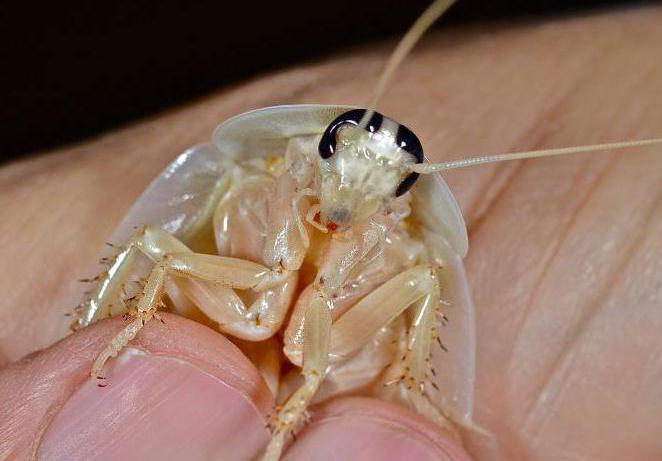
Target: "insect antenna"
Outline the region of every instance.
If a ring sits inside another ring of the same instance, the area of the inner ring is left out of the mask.
[[[400,41],[391,55],[381,74],[371,101],[358,126],[362,129],[365,129],[395,72],[407,56],[423,34],[430,28],[433,23],[455,3],[455,0],[435,0],[417,19]]]
[[[662,144],[662,138],[647,139],[580,146],[527,151],[479,156],[432,164],[422,163],[409,165],[409,169],[413,172],[417,173],[426,174],[459,168],[489,163],[521,159],[527,159],[578,153],[601,151],[614,149],[639,147],[657,144]]]
[[[662,144],[662,138],[653,138],[648,139],[549,149],[536,150],[510,153],[503,153],[466,158],[434,164],[422,163],[408,165],[409,170],[414,173],[426,174],[477,165],[512,160],[536,158],[568,154],[600,151],[623,148],[631,148],[657,144]],[[456,0],[435,0],[418,18],[400,41],[391,55],[379,78],[376,89],[365,113],[359,123],[357,133],[362,132],[367,126],[374,113],[376,108],[393,76],[398,68],[424,33],[430,28],[432,24],[454,4]]]

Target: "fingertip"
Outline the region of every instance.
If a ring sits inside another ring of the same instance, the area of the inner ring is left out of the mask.
[[[182,358],[150,354],[130,347],[107,370],[103,388],[89,379],[77,389],[50,424],[43,437],[39,449],[37,459],[53,461],[78,460],[151,460],[174,459],[203,460],[211,453],[223,454],[224,459],[249,459],[259,452],[255,449],[267,443],[268,436],[263,417],[252,402],[221,378],[204,371]]]
[[[324,405],[316,412],[310,424],[303,429],[287,452],[284,461],[299,461],[313,459],[317,461],[330,461],[338,459],[396,461],[470,461],[469,457],[456,439],[420,416],[398,405],[369,398],[350,397],[334,400]]]
[[[6,416],[0,424],[0,449],[18,458],[37,455],[37,459],[59,460],[124,459],[205,459],[217,452],[230,459],[246,459],[258,453],[269,437],[265,426],[266,416],[272,407],[273,399],[266,385],[253,365],[230,341],[210,329],[180,317],[164,315],[166,326],[157,321],[149,323],[118,359],[111,360],[104,372],[104,388],[88,376],[92,361],[123,325],[121,319],[103,321],[84,329],[49,348],[19,362],[0,373],[0,387],[5,397],[0,413]]]

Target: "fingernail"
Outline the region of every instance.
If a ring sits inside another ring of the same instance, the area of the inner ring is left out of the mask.
[[[75,392],[56,416],[44,434],[36,459],[51,461],[106,460],[144,461],[169,459],[204,460],[210,459],[241,460],[250,459],[259,453],[269,439],[261,414],[244,395],[218,378],[179,358],[147,354],[136,349],[127,349],[107,370],[106,387],[99,387],[91,378]]]
[[[296,441],[287,452],[284,461],[301,461],[305,460],[326,461],[350,459],[354,461],[469,461],[469,457],[455,440],[444,434],[433,425],[420,417],[396,405],[363,398],[350,398],[333,402],[305,429],[298,435]]]

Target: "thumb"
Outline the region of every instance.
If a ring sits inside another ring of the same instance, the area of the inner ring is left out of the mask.
[[[106,387],[100,387],[88,375],[94,357],[121,327],[121,319],[103,321],[82,330],[47,349],[21,360],[0,372],[0,393],[4,397],[0,403],[0,459],[91,460],[113,459],[132,460],[182,459],[193,460],[208,459],[211,454],[223,453],[223,459],[249,459],[259,453],[268,439],[265,418],[272,405],[271,394],[255,368],[230,341],[205,327],[188,320],[164,314],[165,325],[152,321],[119,357],[108,364]]]

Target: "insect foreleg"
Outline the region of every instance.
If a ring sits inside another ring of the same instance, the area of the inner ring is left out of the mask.
[[[302,373],[305,381],[292,395],[278,413],[276,417],[274,432],[265,453],[263,461],[277,461],[280,457],[286,437],[297,425],[305,414],[308,405],[318,389],[326,373],[328,366],[329,347],[332,317],[331,316],[331,306],[329,301],[322,291],[316,290],[306,310],[304,329],[303,364]]]
[[[81,313],[71,326],[73,330],[88,325],[94,321],[124,312],[126,308],[122,305],[122,311],[118,309],[118,304],[122,304],[121,293],[128,279],[135,270],[135,258],[138,253],[142,253],[154,262],[159,261],[164,254],[177,252],[190,251],[184,244],[169,234],[157,228],[149,226],[144,226],[136,231],[124,246],[122,250],[113,260],[109,268],[98,281],[97,286],[90,295],[89,299],[83,303]]]
[[[121,331],[99,355],[93,364],[91,371],[91,377],[97,379],[102,378],[102,370],[105,363],[108,359],[117,355],[136,335],[145,324],[148,321],[153,317],[156,312],[157,306],[162,296],[166,273],[165,267],[159,264],[150,274],[136,309],[135,319]]]
[[[298,273],[283,271],[282,275],[278,277],[278,285],[262,291],[257,287],[252,291],[260,291],[259,296],[249,305],[229,286],[194,278],[180,277],[175,280],[177,287],[181,289],[187,298],[191,301],[210,319],[218,323],[220,330],[235,337],[251,341],[263,341],[274,335],[280,328],[287,314],[298,280]]]
[[[118,334],[97,358],[92,368],[91,375],[96,378],[100,377],[103,366],[108,359],[117,355],[123,348],[155,314],[163,295],[166,277],[173,276],[209,282],[231,288],[250,289],[257,291],[267,290],[284,283],[288,273],[279,269],[272,270],[262,265],[241,259],[194,253],[175,238],[158,228],[146,227],[138,233],[136,238],[132,238],[132,244],[151,257],[157,264],[150,273],[136,308],[135,319]],[[170,253],[174,248],[180,251]]]
[[[292,214],[294,218],[297,228],[302,240],[304,248],[308,248],[310,245],[310,240],[308,232],[305,228],[303,220],[300,211],[300,201],[303,197],[310,196],[316,196],[316,193],[311,189],[304,189],[295,193],[294,197],[292,200]],[[309,215],[310,209],[306,216],[306,220],[310,222]],[[327,229],[322,229],[325,231]]]

